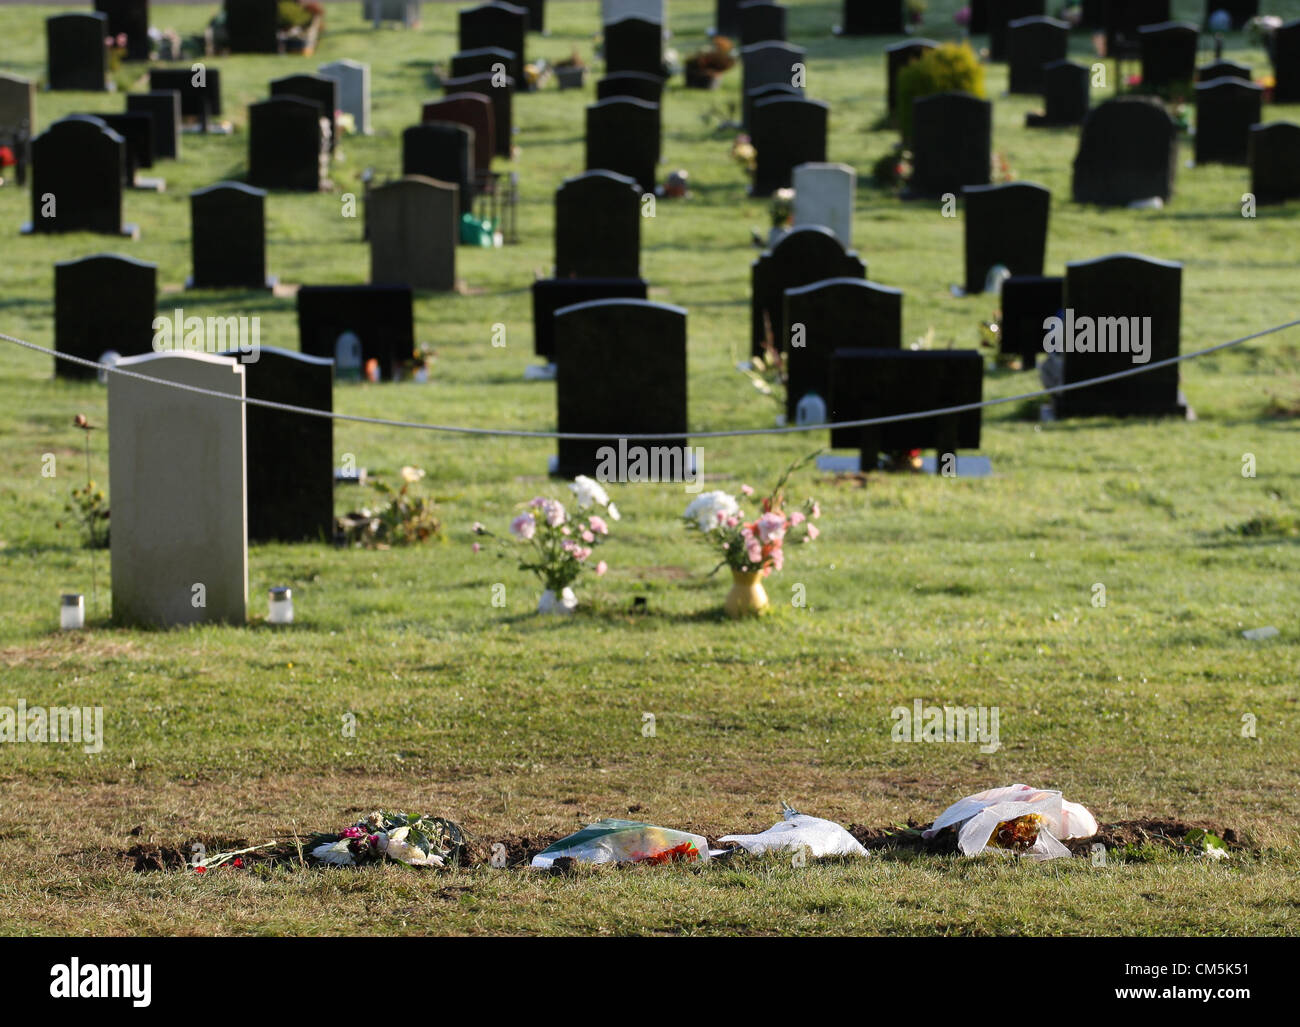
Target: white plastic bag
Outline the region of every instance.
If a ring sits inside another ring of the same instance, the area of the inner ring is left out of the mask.
[[[1011,786],[988,789],[962,799],[947,808],[922,835],[927,839],[932,837],[945,827],[963,823],[990,805],[1004,801],[1033,801],[1052,792],[1043,790],[1020,783]],[[1059,839],[1089,838],[1097,833],[1098,825],[1094,816],[1082,805],[1062,799],[1059,820],[1059,833],[1054,832]]]
[[[731,835],[718,839],[722,843],[735,843],[754,855],[775,852],[808,850],[814,858],[839,855],[868,855],[867,850],[846,830],[835,822],[802,814],[783,803],[783,819],[765,831],[751,835]]]
[[[1071,855],[1068,849],[1060,843],[1062,839],[1087,838],[1096,834],[1098,826],[1092,814],[1082,805],[1065,801],[1059,791],[1038,789],[1018,782],[1010,786],[990,789],[961,799],[943,812],[922,836],[929,839],[948,826],[959,826],[958,847],[968,856],[988,851],[1009,854],[1010,849],[988,845],[999,825],[1025,816],[1036,815],[1042,820],[1038,837],[1027,853],[1037,860]]]

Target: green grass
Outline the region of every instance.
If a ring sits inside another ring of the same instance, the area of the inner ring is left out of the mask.
[[[1199,422],[1093,421],[1035,426],[1012,404],[988,411],[983,446],[997,473],[986,481],[874,476],[863,486],[805,471],[794,487],[823,501],[825,535],[768,582],[779,611],[758,624],[722,620],[723,583],[675,520],[689,497],[673,486],[622,485],[608,576],[578,582],[584,609],[567,624],[533,617],[538,584],[469,545],[473,520],[501,529],[519,501],[563,487],[544,478],[549,442],[477,440],[338,423],[334,449],[376,472],[418,463],[446,521],[446,542],[403,552],[340,551],[324,546],[255,546],[249,551],[253,625],[147,633],[108,624],[107,555],[80,549],[62,505],[83,474],[75,413],[106,423],[104,389],[52,381],[47,357],[5,347],[0,386],[0,705],[103,705],[106,748],[92,757],[73,746],[0,746],[0,931],[24,933],[367,933],[377,928],[422,933],[1291,933],[1300,896],[1300,751],[1296,427],[1300,390],[1300,336],[1292,331],[1184,366],[1184,387]],[[340,826],[371,806],[407,806],[461,820],[480,842],[555,837],[598,817],[628,815],[716,835],[767,827],[783,799],[809,812],[872,828],[928,819],[969,790],[1021,780],[1059,788],[1109,822],[1157,816],[1237,830],[1250,844],[1223,864],[1175,856],[1027,865],[896,854],[794,870],[778,859],[707,868],[586,872],[566,879],[479,867],[436,877],[390,867],[357,873],[133,874],[121,853],[136,842],[176,844],[197,836],[261,841]],[[349,3],[335,6],[315,58],[220,58],[230,137],[186,138],[164,194],[128,193],[125,218],[142,226],[140,241],[18,236],[28,196],[0,187],[0,222],[12,231],[0,276],[0,330],[51,346],[53,262],[109,249],[157,262],[165,288],[188,274],[188,191],[244,171],[246,110],[274,77],[344,56],[371,62],[375,136],[345,139],[332,194],[271,196],[268,269],[290,283],[364,282],[368,264],[359,222],[339,216],[364,167],[397,174],[401,132],[433,93],[429,75],[454,49],[455,5],[426,4],[419,32],[371,31]],[[1164,212],[1099,211],[1068,202],[1075,132],[1023,129],[1033,98],[1004,97],[1006,67],[989,68],[996,146],[1019,175],[1054,192],[1047,269],[1125,249],[1185,262],[1182,348],[1188,351],[1296,317],[1296,203],[1241,218],[1243,169],[1180,167],[1175,200]],[[553,428],[553,385],[522,381],[532,357],[528,281],[550,267],[553,189],[582,168],[582,111],[595,89],[516,98],[520,172],[520,246],[457,252],[471,294],[417,299],[417,337],[439,350],[433,383],[339,388],[337,410],[451,424]],[[668,89],[663,169],[688,168],[695,196],[661,204],[644,227],[643,268],[654,297],[689,309],[690,421],[694,430],[769,426],[776,409],[732,369],[747,347],[749,231],[767,224],[719,127],[739,95],[735,70],[714,94]],[[794,3],[789,35],[809,48],[809,94],[832,103],[830,157],[859,168],[855,241],[873,279],[905,290],[905,335],[973,347],[992,301],[949,296],[962,274],[962,222],[871,189],[867,171],[895,137],[872,129],[883,108],[882,41],[832,39],[837,5]],[[890,709],[913,701],[1000,707],[1003,749],[891,743]],[[703,466],[722,488],[764,484],[822,439],[706,439]],[[295,348],[293,300],[251,295],[184,295],[196,313],[261,314],[264,343]],[[595,2],[551,3],[550,38],[529,37],[530,56],[592,54]],[[9,72],[42,75],[44,7],[0,7]],[[85,634],[54,631],[60,591],[89,591],[93,559],[101,588]],[[684,55],[701,42],[713,3],[672,0],[673,43]],[[72,110],[120,109],[117,95],[40,94],[40,125]],[[300,623],[285,632],[261,624],[269,585],[293,585]],[[216,7],[153,7],[153,23],[194,32]],[[931,0],[926,35],[953,38],[952,0]],[[991,372],[985,395],[1012,395],[1035,386],[1033,377]],[[1267,74],[1265,55],[1234,35],[1225,54]],[[1271,623],[1281,636],[1248,643],[1240,631]],[[103,433],[95,435],[95,476],[108,480]],[[1196,20],[1200,0],[1177,0],[1176,14]],[[657,738],[641,736],[642,713],[656,713]],[[47,452],[59,457],[58,478],[39,474]],[[1255,715],[1258,738],[1241,738],[1242,714]],[[789,606],[794,585],[806,586],[808,609]],[[490,345],[494,323],[507,324],[507,347]],[[356,714],[357,737],[340,736],[344,714]],[[1241,477],[1244,453],[1255,454],[1258,476]],[[627,613],[636,595],[648,597],[648,616]],[[1267,117],[1300,119],[1300,108],[1271,108]],[[506,608],[490,604],[496,582],[506,584]],[[340,489],[340,513],[365,501]],[[1270,5],[1294,18],[1300,1]]]

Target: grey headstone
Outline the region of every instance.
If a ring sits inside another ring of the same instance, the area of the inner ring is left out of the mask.
[[[409,174],[402,178],[370,190],[367,202],[366,216],[371,255],[371,282],[378,285],[406,285],[418,290],[449,291],[456,286],[455,253],[459,235],[460,205],[455,184]]]

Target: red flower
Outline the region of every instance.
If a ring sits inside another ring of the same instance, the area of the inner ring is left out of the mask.
[[[243,863],[242,858],[236,857],[233,862],[233,866],[238,867],[243,867]]]
[[[206,873],[206,866],[198,866],[194,868],[196,874],[202,874]]]
[[[0,146],[0,167],[12,166],[16,164],[16,158],[12,149],[7,146]]]

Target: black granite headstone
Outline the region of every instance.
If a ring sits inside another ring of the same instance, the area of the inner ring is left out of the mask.
[[[785,352],[787,375],[787,422],[794,425],[799,402],[811,392],[829,405],[830,360],[834,350],[842,348],[864,348],[901,349],[903,291],[856,278],[832,278],[784,290],[781,342]]]
[[[1041,17],[1045,15],[1046,0],[988,0],[987,7],[990,60],[997,62],[1007,61],[1009,53],[1009,27],[1012,22],[1034,17]]]
[[[1251,68],[1233,61],[1221,60],[1196,68],[1197,82],[1207,82],[1222,78],[1235,78],[1249,81],[1253,80]]]
[[[180,155],[180,126],[181,112],[179,92],[172,90],[127,94],[126,99],[128,112],[148,114],[153,121],[152,134],[154,157],[158,159],[174,159]]]
[[[739,0],[716,0],[714,23],[713,29],[716,34],[733,40],[738,38],[740,30]]]
[[[1195,89],[1196,109],[1195,160],[1197,164],[1214,163],[1245,165],[1249,162],[1250,128],[1262,121],[1263,86],[1236,78],[1222,78],[1198,84]]]
[[[449,62],[449,73],[451,78],[458,78],[475,75],[504,73],[513,78],[511,69],[514,65],[516,57],[515,52],[499,47],[489,46],[460,51],[452,55]]]
[[[647,296],[647,283],[642,278],[554,278],[535,280],[532,284],[532,301],[534,332],[534,353],[552,360],[555,350],[554,313],[561,308],[600,299],[621,298],[645,300]]]
[[[960,194],[966,186],[989,184],[992,155],[992,103],[967,93],[946,92],[917,98],[913,102],[912,141],[913,173],[908,183],[907,194],[912,197],[940,197],[948,193]]]
[[[1019,356],[1022,370],[1032,370],[1042,353],[1046,329],[1043,323],[1049,318],[1062,315],[1064,288],[1064,277],[1014,276],[1002,282],[1001,301],[1001,316],[999,348],[1001,354]]]
[[[334,358],[340,337],[350,332],[360,340],[362,365],[375,359],[381,380],[393,380],[400,365],[414,358],[413,293],[409,286],[369,285],[304,286],[297,291],[297,307],[300,351],[314,356]]]
[[[786,290],[833,278],[867,278],[867,268],[855,251],[846,250],[834,233],[825,227],[812,225],[794,228],[751,264],[751,355],[760,356],[770,332],[774,346],[781,349],[784,344],[778,337],[782,327],[784,296]]]
[[[999,185],[968,187],[964,190],[965,218],[965,257],[966,271],[965,290],[969,295],[983,292],[988,273],[997,265],[1005,266],[1013,275],[1042,275],[1048,231],[1051,195],[1048,189],[1029,182],[1013,182]]]
[[[278,49],[278,0],[225,0],[225,25],[230,53],[276,53]]]
[[[1048,353],[1063,351],[1062,384],[1077,383],[1175,357],[1179,354],[1182,265],[1131,254],[1119,254],[1066,265],[1064,305],[1066,315],[1057,344],[1046,331],[1044,345]],[[1176,364],[1093,386],[1055,394],[1053,402],[1057,417],[1098,416],[1185,416],[1187,410],[1179,394],[1179,370]]]
[[[515,56],[508,75],[518,81],[523,81],[523,68],[526,62],[525,51],[525,39],[528,28],[528,13],[523,7],[501,2],[491,2],[460,11],[458,15],[458,45],[461,52],[492,47],[508,51]]]
[[[752,191],[753,196],[768,196],[778,189],[791,186],[794,167],[804,163],[821,163],[826,161],[829,104],[819,101],[779,96],[756,101],[752,111],[752,137],[757,154]]]
[[[638,183],[644,192],[653,192],[656,184],[656,169],[660,145],[660,110],[658,105],[626,97],[614,97],[586,107],[586,166],[588,170],[604,169],[628,176]]]
[[[246,406],[246,459],[248,535],[249,542],[329,542],[334,535],[333,421],[329,418],[303,415],[250,404]],[[244,360],[245,395],[249,398],[332,412],[334,359],[317,357],[273,347],[260,346],[256,360]],[[238,350],[224,355],[240,357]]]
[[[1069,38],[1069,23],[1046,17],[1037,16],[1011,21],[1007,27],[1009,78],[1009,92],[1013,94],[1037,94],[1043,91],[1045,80],[1044,67],[1067,57]]]
[[[1249,164],[1251,171],[1251,190],[1259,204],[1274,204],[1300,197],[1300,125],[1290,122],[1273,122],[1268,124],[1254,126],[1250,129],[1249,148]]]
[[[55,122],[32,143],[31,232],[86,231],[117,235],[129,233],[130,227],[121,223],[126,156],[126,142],[97,117],[73,115]]]
[[[1042,114],[1032,113],[1026,115],[1026,127],[1057,127],[1079,125],[1085,120],[1090,106],[1090,68],[1067,60],[1061,60],[1046,65],[1044,69],[1043,93],[1046,109]]]
[[[629,97],[658,105],[662,102],[665,80],[661,75],[641,72],[627,71],[607,75],[597,81],[596,88],[597,101],[617,97]]]
[[[151,68],[149,74],[150,91],[176,90],[180,95],[182,118],[195,118],[204,123],[208,118],[220,116],[222,112],[220,68],[205,66],[200,72],[186,68]]]
[[[1199,31],[1194,24],[1173,22],[1140,27],[1138,34],[1142,65],[1142,84],[1145,91],[1157,92],[1190,87],[1195,78]]]
[[[107,51],[105,42],[108,31],[108,17],[100,13],[80,12],[53,16],[46,19],[47,61],[46,85],[51,90],[65,90],[101,92],[107,89]]]
[[[742,46],[767,41],[786,41],[786,22],[787,10],[784,5],[766,0],[749,0],[740,4],[740,38]]]
[[[606,24],[603,29],[605,62],[607,73],[634,71],[650,74],[663,74],[663,58],[662,53],[663,29],[661,24],[640,18],[628,17]]]
[[[1135,57],[1140,55],[1139,30],[1142,26],[1161,24],[1171,21],[1171,0],[1103,0],[1103,30],[1105,35],[1106,53],[1108,57]]]
[[[220,182],[190,193],[192,276],[187,285],[192,288],[215,289],[266,289],[271,283],[266,273],[265,240],[265,191],[238,182]]]
[[[556,278],[640,278],[641,187],[629,177],[604,170],[593,170],[566,180],[556,192],[555,213]]]
[[[249,158],[248,183],[261,188],[316,192],[320,189],[324,180],[323,169],[329,151],[322,132],[322,111],[317,103],[294,96],[285,95],[248,105]]]
[[[832,422],[881,418],[978,403],[982,400],[983,358],[977,350],[921,351],[849,348],[836,350],[831,357],[829,410]],[[981,411],[977,409],[960,413],[899,421],[875,426],[832,429],[831,447],[859,449],[862,471],[876,470],[879,453],[933,448],[939,454],[955,453],[959,449],[977,449],[980,443]]]
[[[458,185],[461,214],[472,213],[475,193],[474,155],[475,145],[474,130],[465,124],[445,121],[427,121],[404,130],[402,137],[402,175],[418,175]]]
[[[1124,97],[1104,102],[1091,110],[1083,126],[1073,172],[1073,197],[1075,202],[1112,206],[1123,206],[1156,196],[1167,202],[1172,195],[1177,165],[1176,125],[1162,104],[1154,98]]]
[[[108,17],[108,34],[114,37],[126,35],[126,58],[133,61],[148,60],[152,48],[148,33],[149,25],[149,0],[94,0],[94,9]]]
[[[421,122],[448,122],[460,124],[472,129],[474,140],[474,165],[476,171],[482,173],[490,171],[492,158],[495,152],[495,127],[494,113],[490,99],[478,93],[460,93],[446,96],[443,100],[427,103],[422,106]]]
[[[337,149],[337,134],[336,116],[339,106],[339,83],[337,79],[317,74],[297,74],[273,80],[269,83],[269,92],[272,97],[293,96],[316,103],[321,109],[321,116],[328,121],[331,153]]]
[[[1284,24],[1274,31],[1270,54],[1274,70],[1275,82],[1272,101],[1279,104],[1300,103],[1300,18]]]
[[[606,445],[618,450],[620,436],[643,433],[665,433],[671,437],[651,442],[625,442],[624,446],[675,447],[685,459],[687,425],[687,365],[686,310],[670,305],[635,299],[604,299],[561,308],[554,313],[557,416],[557,431],[580,433],[609,433],[606,439],[559,440],[556,473],[562,477],[595,476],[601,461],[599,451]]]
[[[776,84],[802,89],[801,69],[805,67],[806,55],[804,48],[787,43],[768,41],[740,48],[741,64],[741,89],[742,115],[746,127],[750,126],[751,106],[751,91],[761,86]]]
[[[905,30],[906,21],[905,0],[843,0],[841,34],[848,36],[879,35],[901,35]]]
[[[107,351],[115,351],[122,356],[136,356],[152,351],[157,284],[157,265],[116,254],[98,254],[55,264],[54,327],[54,348],[57,352],[94,361]],[[55,358],[54,373],[57,377],[82,380],[95,378],[98,372],[94,369]]]
[[[885,47],[887,79],[887,105],[890,118],[894,119],[897,115],[896,110],[898,75],[905,66],[938,46],[937,42],[927,39],[911,39]]]

